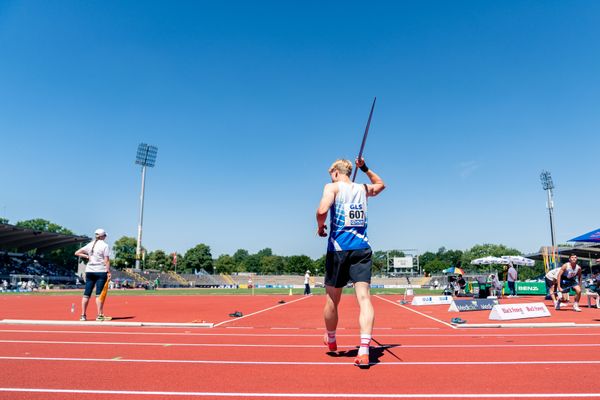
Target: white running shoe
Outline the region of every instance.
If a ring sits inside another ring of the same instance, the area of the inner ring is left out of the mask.
[[[573,306],[573,310],[576,312],[581,312],[581,310],[578,304],[576,303],[574,303]]]
[[[555,304],[555,310],[560,310],[561,304],[561,303],[560,299],[556,301]]]

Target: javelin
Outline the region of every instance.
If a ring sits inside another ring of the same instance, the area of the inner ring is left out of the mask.
[[[373,114],[374,109],[376,100],[376,96],[374,99],[368,119],[365,131],[363,137],[360,149],[358,156],[358,159],[361,159],[368,134],[372,116]],[[357,171],[357,169],[355,169],[352,180],[352,182],[354,182],[356,177]]]

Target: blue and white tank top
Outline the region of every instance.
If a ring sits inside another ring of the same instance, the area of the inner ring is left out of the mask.
[[[330,207],[330,235],[328,243],[328,251],[334,251],[353,250],[370,248],[367,236],[367,204],[366,187],[362,184],[338,182],[338,192],[336,196],[334,204]]]
[[[567,266],[563,272],[563,279],[571,279],[577,276],[578,273],[581,268],[577,263],[575,267],[572,267],[570,263],[566,263]]]

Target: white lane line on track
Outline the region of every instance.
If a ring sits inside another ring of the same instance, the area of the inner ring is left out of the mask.
[[[412,309],[405,306],[392,301],[381,297],[382,296],[375,295],[374,297],[392,304],[425,317],[435,321],[449,327],[453,329],[457,329],[456,327],[451,324],[445,322],[433,317],[420,312]]]
[[[304,362],[282,361],[254,361],[232,360],[188,360],[182,359],[178,360],[174,359],[135,359],[121,358],[117,359],[111,358],[77,358],[55,357],[22,357],[0,356],[0,361],[46,361],[69,362],[133,363],[178,364],[202,364],[225,365],[252,365],[256,366],[265,365],[299,365],[326,366],[333,365],[344,366],[353,365],[353,363],[348,361],[344,362],[320,362],[308,361]],[[425,366],[466,366],[519,365],[523,366],[530,365],[553,365],[557,364],[570,365],[596,365],[600,364],[600,360],[543,360],[541,361],[433,361],[379,362],[376,366],[414,366],[418,365]]]
[[[244,315],[241,317],[231,319],[220,322],[213,325],[213,328],[221,326],[230,322],[242,320],[242,319],[255,315],[274,309],[301,301],[311,297],[312,296],[306,296],[282,304],[278,304],[274,306],[261,310],[248,314]]]
[[[161,347],[167,345],[170,347],[238,347],[261,348],[265,347],[286,348],[323,348],[323,344],[315,345],[289,344],[250,344],[228,343],[183,343],[161,342],[116,342],[112,341],[108,342],[98,341],[61,341],[39,340],[0,340],[0,343],[25,344],[37,344],[76,345],[102,345],[111,346],[115,345],[120,346],[152,346]],[[455,348],[543,348],[564,347],[573,348],[600,347],[600,343],[581,344],[580,342],[559,344],[438,344],[404,344],[391,347],[399,349],[420,348],[446,348],[450,349]],[[358,346],[337,346],[340,348],[354,349]],[[370,346],[373,348],[380,348],[383,346]],[[390,345],[384,347],[390,349]]]
[[[5,333],[26,333],[37,334],[41,333],[66,334],[87,334],[110,335],[171,336],[186,336],[190,337],[199,336],[228,336],[233,337],[237,336],[252,337],[323,337],[323,333],[313,334],[293,334],[255,333],[236,333],[216,332],[212,333],[172,332],[110,331],[90,331],[68,330],[46,330],[24,329],[0,329],[0,334]],[[587,336],[600,337],[600,333],[549,333],[547,334],[534,332],[521,334],[499,333],[465,333],[456,331],[456,333],[444,334],[446,333],[434,334],[398,334],[386,333],[378,334],[378,337],[451,337],[484,338],[491,337],[495,338],[514,337],[583,337]],[[356,337],[356,334],[336,334],[337,337]],[[232,329],[235,327],[223,327],[223,329]],[[344,329],[338,327],[338,331]]]
[[[437,327],[421,327],[423,328],[417,327],[410,327],[407,329],[412,330],[438,330],[441,328]]]
[[[495,394],[483,393],[448,393],[414,394],[350,393],[305,393],[233,392],[188,392],[158,391],[109,390],[69,389],[33,388],[0,388],[0,392],[26,393],[71,394],[91,394],[114,395],[176,396],[213,397],[249,397],[294,398],[397,398],[401,399],[422,398],[506,398],[514,399],[517,398],[589,398],[600,397],[600,393],[499,393]]]

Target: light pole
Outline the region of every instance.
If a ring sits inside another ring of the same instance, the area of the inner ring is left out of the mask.
[[[139,270],[140,268],[141,248],[143,219],[144,199],[145,185],[146,167],[154,167],[158,150],[156,146],[147,145],[146,143],[140,143],[138,147],[135,164],[138,164],[142,166],[142,181],[141,185],[140,208],[137,242],[135,268]]]
[[[547,207],[549,211],[550,226],[551,232],[551,242],[554,253],[555,244],[555,233],[553,217],[553,192],[554,186],[551,175],[549,171],[543,171],[540,175],[540,179],[542,184],[543,189],[547,192]]]

